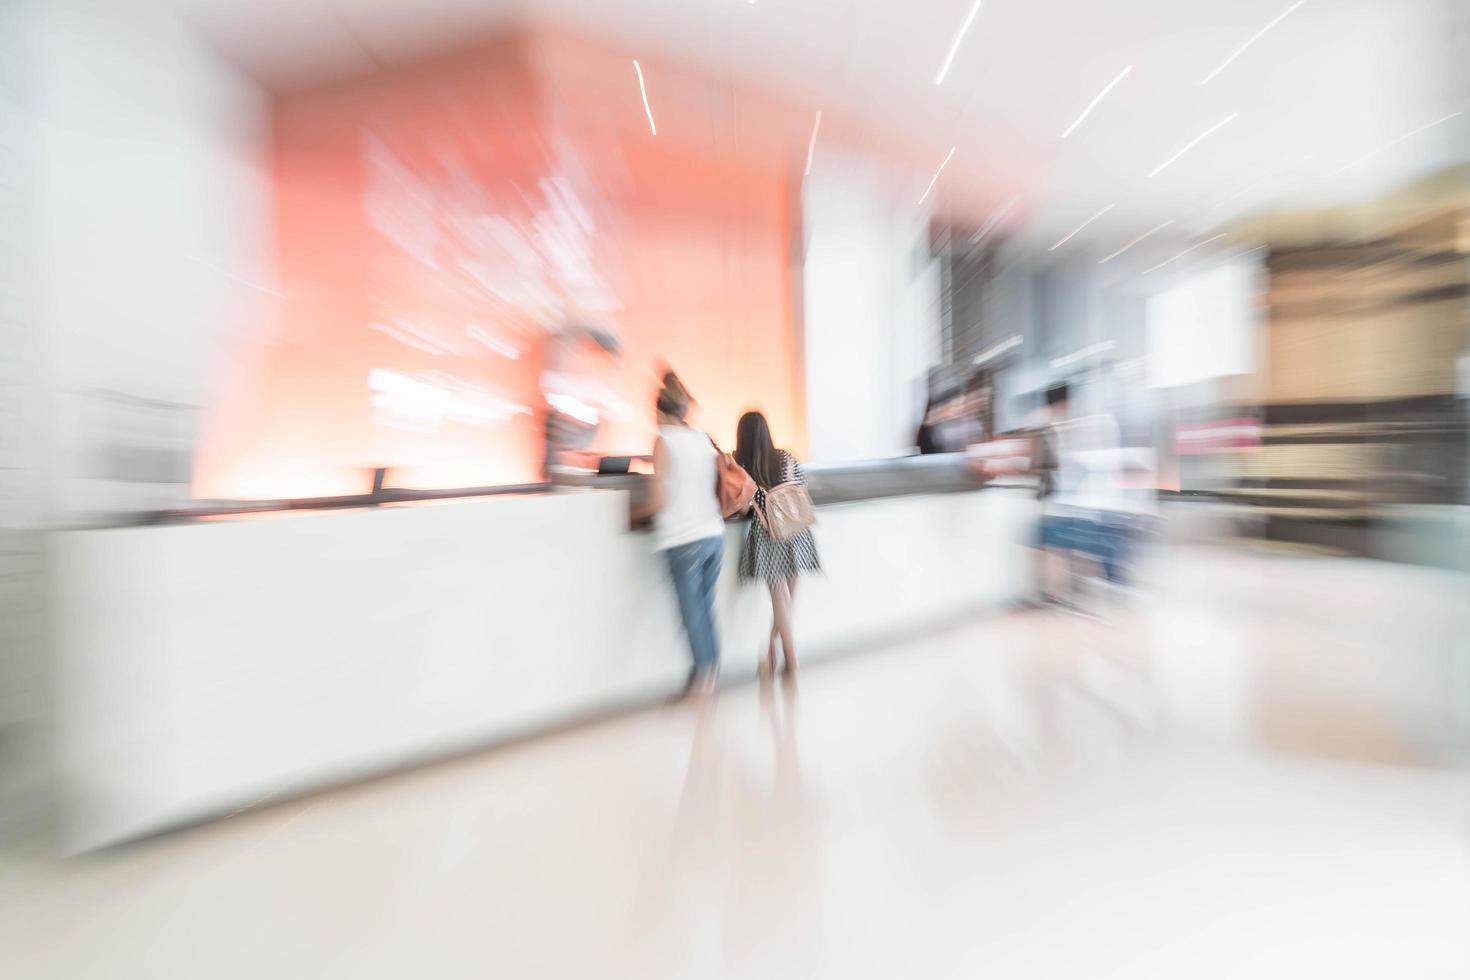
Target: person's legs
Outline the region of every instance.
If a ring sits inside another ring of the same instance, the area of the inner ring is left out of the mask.
[[[793,574],[786,579],[787,609],[787,628],[791,635],[794,636],[794,604],[798,575]],[[795,671],[798,665],[793,645],[789,639],[783,638],[783,654],[786,672],[790,673]]]
[[[1041,546],[1040,565],[1041,596],[1043,602],[1060,602],[1068,585],[1067,557],[1071,546],[1067,518],[1054,515],[1043,515],[1041,523]]]
[[[696,657],[696,665],[704,674],[712,689],[719,665],[719,644],[714,606],[723,557],[723,537],[714,537],[700,543],[699,572],[700,599],[704,632],[701,651]]]
[[[773,594],[772,602],[773,610],[773,617],[768,642],[766,666],[768,672],[774,674],[777,661],[776,649],[778,640],[780,636],[781,619],[775,614],[776,600]],[[794,598],[794,591],[796,576],[792,575],[786,581],[789,596]]]
[[[786,669],[790,672],[795,666],[794,645],[791,632],[790,595],[786,579],[769,583],[773,614],[773,628],[780,638]]]
[[[693,687],[703,671],[708,655],[708,608],[702,597],[701,554],[703,541],[666,549],[665,553],[683,624],[691,650],[692,664],[687,686]]]
[[[1115,585],[1124,586],[1128,585],[1128,575],[1132,526],[1126,517],[1114,517],[1106,523],[1107,541],[1107,559],[1105,563],[1105,571],[1109,582]]]

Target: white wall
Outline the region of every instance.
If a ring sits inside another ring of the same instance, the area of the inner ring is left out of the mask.
[[[934,262],[917,262],[915,245],[926,241],[927,213],[915,208],[907,186],[897,186],[869,161],[833,154],[820,158],[803,187],[803,221],[806,238],[803,290],[808,434],[813,460],[844,460],[900,456],[911,452],[928,366],[939,362],[938,271]]]
[[[31,21],[30,162],[34,179],[31,238],[36,270],[35,295],[48,422],[42,463],[51,520],[62,520],[97,511],[165,506],[187,496],[191,453],[202,402],[219,385],[230,339],[251,328],[270,312],[271,189],[268,176],[269,104],[265,94],[219,58],[184,22],[147,0],[44,0],[33,5]]]
[[[31,67],[33,51],[29,41],[30,8],[20,3],[0,3],[0,529],[12,529],[34,523],[40,497],[36,481],[38,446],[34,430],[39,414],[36,393],[37,348],[33,320],[33,256],[31,239],[34,174],[29,160]]]

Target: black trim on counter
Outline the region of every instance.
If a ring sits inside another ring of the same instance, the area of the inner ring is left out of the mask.
[[[649,477],[637,474],[598,475],[590,474],[559,474],[554,484],[542,483],[507,486],[434,489],[412,489],[381,486],[369,493],[325,497],[254,501],[210,501],[194,506],[119,516],[114,522],[97,522],[90,526],[132,526],[165,525],[266,514],[368,508],[395,504],[527,494],[550,494],[559,489],[578,488],[627,490],[635,505],[647,491]],[[954,453],[834,464],[805,464],[803,468],[813,500],[818,505],[924,494],[964,492],[990,487],[1034,491],[1034,484],[1012,480],[990,483],[980,477],[965,454]]]
[[[503,486],[433,489],[416,489],[380,487],[369,493],[315,498],[301,498],[261,501],[222,501],[202,503],[197,506],[141,513],[119,520],[116,526],[175,524],[200,519],[261,514],[379,507],[386,504],[539,493],[552,489],[548,483]]]

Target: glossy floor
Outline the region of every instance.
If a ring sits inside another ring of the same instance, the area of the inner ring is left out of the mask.
[[[709,709],[665,708],[230,819],[207,827],[61,864],[10,854],[0,885],[0,975],[10,978],[743,977],[1470,977],[1470,787],[1464,766],[1470,698],[1470,598],[1464,579],[1444,572],[1363,562],[1192,551],[1155,561],[1140,596],[1100,618],[1036,611],[977,622],[808,670],[799,684],[730,689]]]

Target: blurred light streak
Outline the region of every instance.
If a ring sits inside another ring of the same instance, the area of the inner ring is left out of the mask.
[[[1116,348],[1116,342],[1112,340],[1104,340],[1084,347],[1070,354],[1051,360],[1050,366],[1055,369],[1063,368],[1087,359],[1098,354],[1110,352]]]
[[[1019,335],[1015,335],[992,346],[981,353],[974,358],[972,364],[978,366],[988,363],[1006,353],[1023,345],[1023,338]]]
[[[1081,124],[1096,105],[1119,83],[1133,70],[1133,64],[1124,68],[1115,78],[1102,89],[1086,107],[1079,116],[1061,135],[1060,139],[1065,139]]]
[[[453,398],[450,392],[438,386],[425,383],[387,369],[373,368],[368,371],[368,388],[374,392],[370,399],[370,406],[385,413],[384,423],[413,431],[436,432]]]
[[[1253,35],[1222,63],[1200,81],[1201,86],[1208,83],[1265,34],[1301,6],[1306,0],[1296,0],[1298,1],[1279,14]]]
[[[643,73],[638,60],[634,58],[633,63],[638,80],[644,108],[649,122],[652,135],[657,136],[657,131],[656,126],[649,102]]]
[[[1175,223],[1171,219],[1143,233],[1114,252],[1099,261],[1099,264],[1103,264],[1122,254],[1150,236]]]
[[[1166,266],[1199,248],[1211,243],[1227,237],[1226,233],[1221,233],[1203,241],[1197,243],[1185,249],[1168,259],[1148,269],[1144,270],[1144,274],[1148,274]]]
[[[943,64],[935,80],[936,85],[942,84],[952,64],[961,43],[978,13],[981,6],[982,0],[975,1],[954,39]]]
[[[995,227],[1001,221],[1019,204],[1019,198],[1012,197],[988,219],[986,223],[970,238],[969,244],[974,245],[978,243],[988,235]]]
[[[1155,176],[1180,158],[1189,150],[1210,135],[1238,117],[1238,113],[1232,113],[1193,139],[1173,155],[1148,174],[1149,178]]]
[[[426,340],[407,331],[400,326],[395,326],[379,322],[375,322],[369,325],[370,329],[380,332],[409,347],[434,355],[443,355],[444,351]]]
[[[1458,117],[1463,114],[1460,110],[1439,118],[1429,123],[1420,126],[1394,139],[1375,150],[1327,174],[1329,178],[1334,177],[1367,161],[1385,152],[1395,146],[1421,133]]]
[[[922,205],[933,189],[939,177],[955,153],[956,149],[953,146],[944,159],[919,200],[917,205]]]
[[[821,110],[818,110],[815,115],[815,119],[809,142],[804,174],[808,177],[811,173],[815,146],[820,128],[822,116]]]
[[[465,334],[476,340],[486,348],[511,360],[519,360],[521,353],[520,349],[515,346],[492,335],[482,327],[476,324],[469,324],[464,327]]]
[[[1048,249],[1049,251],[1054,250],[1060,247],[1084,229],[1094,221],[1112,209],[1116,205],[1110,204],[1099,211],[1087,219],[1080,225],[1059,241]]]
[[[599,422],[600,417],[596,408],[571,395],[559,394],[546,394],[546,402],[559,412],[585,424],[594,425]]]
[[[187,256],[190,260],[237,283],[267,294],[280,299],[286,299],[285,294],[246,279],[201,258],[194,256]]]
[[[1211,205],[1211,209],[1217,209],[1223,207],[1259,186],[1267,179],[1263,176],[1256,179],[1233,193]]]

